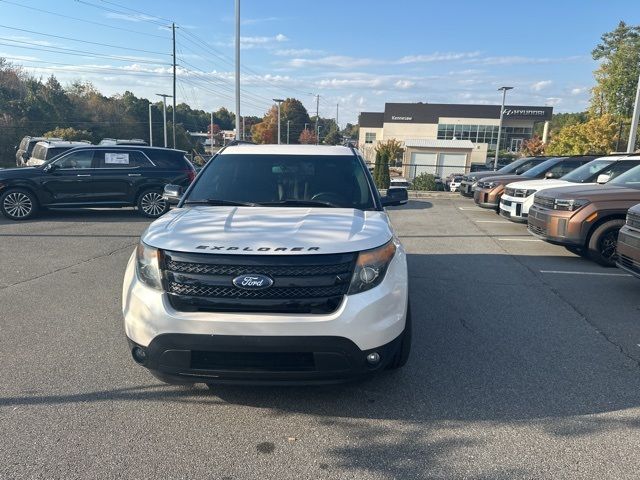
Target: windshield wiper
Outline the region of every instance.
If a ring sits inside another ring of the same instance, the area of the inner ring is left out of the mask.
[[[200,205],[223,206],[243,206],[254,207],[259,205],[255,203],[236,201],[220,199],[204,199],[202,200],[186,200],[184,205]]]
[[[298,206],[321,207],[336,208],[340,208],[339,206],[331,203],[319,201],[311,200],[302,200],[288,199],[286,200],[270,202],[260,202],[259,205],[262,206]]]

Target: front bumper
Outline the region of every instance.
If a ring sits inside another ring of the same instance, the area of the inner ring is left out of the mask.
[[[626,225],[622,227],[619,233],[616,250],[617,250],[617,258],[616,265],[620,268],[633,275],[640,278],[640,232]]]
[[[462,196],[467,197],[473,197],[474,195],[474,189],[473,184],[474,186],[475,182],[462,181],[459,188],[459,192]]]
[[[474,192],[474,201],[479,207],[497,210],[499,207],[501,197],[504,190],[504,186],[499,186],[492,189],[476,189]]]
[[[500,201],[500,215],[514,222],[523,223],[527,222],[529,208],[532,202],[533,201],[528,201],[529,197],[525,198],[521,197],[515,197],[503,195]]]
[[[402,247],[398,247],[394,258],[389,265],[384,280],[375,288],[358,294],[345,296],[339,308],[330,314],[297,314],[218,312],[186,312],[173,309],[165,293],[151,288],[139,281],[135,271],[135,255],[131,256],[126,270],[123,288],[123,310],[125,331],[128,338],[136,345],[154,350],[156,345],[172,344],[178,338],[194,339],[203,338],[211,342],[212,347],[226,344],[234,346],[246,343],[250,346],[257,342],[275,349],[279,346],[287,350],[287,338],[295,338],[299,345],[308,345],[306,352],[325,351],[321,338],[330,338],[334,345],[328,351],[348,352],[347,358],[363,358],[362,353],[383,348],[387,349],[401,335],[405,327],[408,301],[408,290],[406,256]],[[357,363],[352,363],[351,374],[361,372]],[[345,376],[341,371],[331,371],[339,377]]]
[[[386,344],[370,350],[361,350],[351,341],[345,338],[328,336],[308,337],[286,336],[234,336],[179,334],[164,334],[156,337],[144,350],[144,360],[135,360],[147,368],[157,377],[169,383],[231,383],[275,385],[280,384],[298,384],[337,383],[368,375],[385,368],[393,359],[398,350],[402,335]],[[376,352],[381,360],[374,364],[367,361],[367,355]],[[129,339],[130,351],[141,347]]]
[[[586,241],[582,220],[573,218],[577,212],[551,210],[542,208],[532,205],[528,214],[528,231],[533,235],[552,244],[567,246],[583,247]]]

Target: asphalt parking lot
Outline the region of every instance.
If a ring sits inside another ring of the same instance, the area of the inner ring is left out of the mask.
[[[22,224],[0,220],[0,347],[2,366],[0,389],[0,479],[45,478],[192,478],[237,479],[361,478],[390,479],[462,478],[483,479],[514,478],[637,478],[640,467],[640,281],[614,269],[605,269],[528,235],[525,226],[512,224],[492,212],[476,208],[469,199],[433,199],[411,202],[390,212],[394,225],[408,251],[414,323],[413,356],[405,369],[355,383],[331,387],[256,388],[252,387],[178,387],[162,385],[129,358],[120,313],[121,281],[127,260],[147,222],[132,211],[58,212]]]

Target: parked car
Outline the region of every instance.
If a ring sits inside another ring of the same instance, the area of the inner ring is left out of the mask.
[[[409,305],[406,253],[393,231],[383,206],[396,203],[387,197],[380,198],[362,158],[355,149],[342,146],[240,144],[225,148],[204,167],[194,183],[182,195],[180,186],[166,186],[166,198],[179,202],[178,207],[150,225],[129,261],[124,278],[122,307],[125,327],[133,360],[167,383],[251,382],[255,383],[310,382],[333,383],[405,365],[411,347],[411,321]]]
[[[473,197],[475,188],[477,185],[478,181],[491,176],[511,174],[515,174],[519,175],[524,173],[531,168],[547,160],[550,157],[523,157],[503,167],[496,171],[492,170],[486,171],[481,171],[473,172],[463,176],[459,190],[461,195],[467,197]]]
[[[621,229],[618,234],[617,247],[616,265],[620,268],[637,277],[640,278],[640,203],[630,208],[627,213],[625,225]]]
[[[149,144],[145,140],[141,139],[123,139],[103,138],[99,143],[99,145],[124,145],[129,146],[133,145],[142,146],[146,146]]]
[[[455,175],[449,182],[449,189],[451,192],[455,192],[459,189],[462,179],[462,175]]]
[[[627,157],[626,155],[600,157],[576,169],[559,179],[544,179],[513,182],[507,185],[500,201],[500,214],[511,221],[526,223],[529,209],[533,203],[534,194],[547,189],[574,185],[579,184],[586,185],[603,184],[640,164],[640,156]]]
[[[25,220],[31,218],[40,210],[47,207],[67,208],[90,207],[117,207],[136,206],[141,214],[154,219],[167,211],[169,207],[162,197],[164,185],[171,184],[188,185],[195,176],[195,170],[182,151],[152,147],[92,146],[83,145],[68,151],[38,167],[5,169],[0,171],[0,212],[6,217],[13,220]]]
[[[16,166],[19,167],[26,166],[27,161],[31,157],[33,149],[38,142],[43,141],[62,141],[62,138],[44,137],[38,137],[24,136],[16,150]]]
[[[640,202],[640,165],[603,185],[566,187],[546,190],[534,195],[534,202],[529,211],[528,226],[529,232],[547,242],[564,246],[573,253],[590,258],[600,264],[606,266],[614,266],[618,232],[625,223],[625,219],[628,209]]]
[[[596,156],[577,156],[573,157],[564,157],[550,158],[526,171],[520,175],[516,174],[487,177],[477,183],[474,193],[474,200],[477,206],[498,211],[501,197],[504,191],[506,185],[515,181],[527,179],[557,179],[565,175],[580,166],[596,158]]]
[[[78,146],[86,146],[89,142],[55,140],[57,141],[49,140],[40,141],[34,146],[31,157],[26,161],[26,166],[35,167],[43,164],[64,152]]]

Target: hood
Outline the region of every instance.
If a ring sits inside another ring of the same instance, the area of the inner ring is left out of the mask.
[[[511,174],[512,175],[488,176],[482,179],[482,181],[486,182],[490,181],[495,182],[497,182],[503,185],[505,185],[514,181],[516,181],[522,178],[519,175]]]
[[[43,171],[39,168],[29,167],[19,167],[17,168],[10,168],[0,169],[0,180],[4,179],[23,178],[30,178],[43,175]]]
[[[385,212],[329,208],[197,206],[185,208],[174,209],[150,225],[142,237],[143,241],[153,247],[181,252],[239,254],[326,254],[359,251],[378,247],[391,239],[393,233]]]
[[[537,179],[535,180],[519,181],[508,184],[506,188],[520,189],[525,190],[534,189],[538,190],[551,188],[569,186],[573,186],[577,184],[558,179]]]
[[[612,185],[587,184],[561,188],[554,188],[546,190],[543,195],[544,197],[564,199],[588,199],[589,201],[618,200],[624,201],[633,200],[640,202],[640,189],[635,189],[622,186]]]

